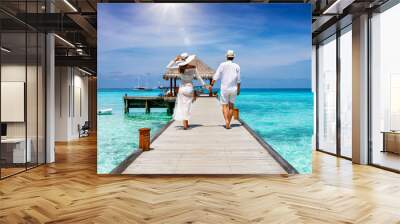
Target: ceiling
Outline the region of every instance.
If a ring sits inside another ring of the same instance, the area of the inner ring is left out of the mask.
[[[2,33],[3,45],[13,50],[7,55],[7,59],[19,59],[18,55],[26,55],[30,58],[30,52],[34,53],[36,47],[28,43],[27,52],[25,52],[25,31],[36,33],[53,32],[58,35],[55,38],[55,43],[56,65],[78,66],[96,75],[97,41],[97,29],[96,0],[46,0],[23,1],[19,0],[0,0],[0,21]]]

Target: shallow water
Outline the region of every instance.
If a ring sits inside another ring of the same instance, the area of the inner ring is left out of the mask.
[[[313,96],[310,90],[266,89],[243,89],[237,100],[237,106],[240,111],[240,116],[244,120],[279,153],[301,173],[307,173],[311,172],[311,139],[313,131]],[[100,89],[98,93],[98,109],[113,108],[113,115],[98,115],[98,173],[108,173],[137,148],[138,138],[138,129],[142,127],[150,127],[152,136],[166,124],[172,118],[166,114],[166,109],[152,109],[151,114],[145,114],[143,109],[131,109],[129,115],[125,115],[123,111],[123,102],[122,98],[125,93],[132,95],[155,96],[161,93],[157,90],[151,91],[137,91],[125,89]]]
[[[287,89],[248,89],[242,91],[237,101],[237,106],[240,112],[240,117],[262,137],[282,156],[301,173],[311,173],[311,156],[313,125],[313,95],[310,90],[296,89],[289,90]]]
[[[164,109],[153,109],[150,114],[145,114],[144,109],[130,109],[130,113],[126,116],[124,113],[123,95],[126,93],[131,96],[136,95],[151,96],[155,96],[160,93],[158,90],[154,91],[136,91],[124,89],[103,89],[98,92],[98,109],[112,108],[113,112],[112,115],[104,115],[98,116],[98,122],[97,143],[98,147],[97,156],[97,169],[98,173],[108,173],[129,155],[136,150],[138,143],[138,129],[144,127],[151,128],[151,137],[170,120],[172,117],[167,115]]]

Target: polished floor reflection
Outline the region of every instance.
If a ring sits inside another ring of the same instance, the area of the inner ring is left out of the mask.
[[[373,155],[373,163],[377,165],[378,165],[392,169],[399,170],[400,172],[400,155],[395,153],[387,152],[375,151]]]

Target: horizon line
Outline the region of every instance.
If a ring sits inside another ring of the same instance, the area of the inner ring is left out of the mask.
[[[312,89],[312,87],[241,87],[241,89]],[[97,89],[135,89],[132,87],[100,87]],[[218,89],[220,88],[216,88],[214,89]]]

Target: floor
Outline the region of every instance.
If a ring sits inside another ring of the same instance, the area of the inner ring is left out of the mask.
[[[334,157],[323,153],[314,152],[313,175],[288,175],[266,176],[261,175],[211,176],[143,176],[121,175],[96,175],[96,140],[94,136],[65,144],[57,144],[56,155],[56,163],[39,167],[18,175],[0,181],[0,223],[159,223],[337,223],[400,223],[400,175],[369,166],[352,165],[350,161]]]
[[[5,178],[9,176],[14,175],[21,172],[24,172],[25,170],[34,168],[38,165],[36,164],[30,163],[29,162],[25,168],[25,164],[18,165],[18,167],[6,167],[1,168],[0,172],[1,174],[1,178]]]
[[[2,178],[5,177],[21,172],[26,170],[25,167],[21,168],[17,167],[19,168],[12,168],[6,167],[8,168],[1,168],[1,176]]]
[[[152,150],[144,152],[125,169],[124,174],[288,174],[281,166],[268,152],[238,121],[234,121],[230,130],[223,128],[224,122],[220,106],[216,98],[200,97],[193,105],[192,111],[191,128],[183,131],[181,122],[174,121],[151,145]]]

